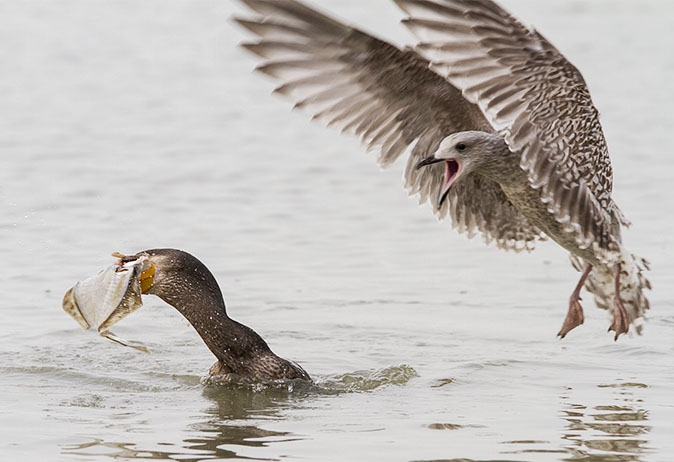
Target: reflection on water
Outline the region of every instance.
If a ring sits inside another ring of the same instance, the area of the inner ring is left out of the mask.
[[[567,402],[561,416],[567,423],[563,437],[568,443],[565,447],[572,456],[564,460],[575,461],[621,462],[639,462],[647,451],[649,442],[646,438],[652,427],[645,424],[648,420],[648,412],[643,407],[642,400],[633,393],[648,387],[644,384],[627,382],[618,384],[598,385],[600,389],[613,390],[613,399],[618,404],[596,405],[591,407],[571,401],[569,396],[561,397]],[[570,395],[573,389],[568,389]]]
[[[116,459],[141,460],[161,460],[174,459],[178,458],[183,461],[190,462],[195,462],[212,458],[214,453],[211,451],[197,452],[188,452],[184,450],[175,452],[171,451],[143,450],[134,449],[135,443],[129,443],[105,442],[101,440],[93,440],[93,441],[81,444],[67,446],[62,454],[101,456],[106,456]],[[229,451],[220,450],[216,448],[217,453],[217,457],[226,458],[237,458],[235,454]],[[172,446],[172,444],[166,443],[165,446]],[[191,448],[187,447],[185,449],[189,450]]]
[[[135,443],[121,442],[108,442],[93,438],[89,442],[65,446],[62,454],[92,455],[137,460],[178,459],[193,462],[214,458],[229,459],[236,458],[251,459],[239,455],[231,447],[263,447],[273,442],[286,442],[301,439],[286,433],[267,430],[251,424],[237,425],[226,422],[248,419],[267,419],[274,418],[282,406],[295,398],[290,393],[275,389],[258,392],[251,390],[216,387],[208,387],[204,389],[203,395],[213,401],[213,405],[203,411],[203,421],[192,424],[186,429],[186,433],[193,436],[184,439],[179,446],[168,443],[157,443],[157,446],[167,446],[167,450],[137,448]],[[255,460],[277,460],[260,458]]]
[[[600,384],[594,388],[599,394],[592,393],[592,397],[576,396],[586,391],[568,387],[561,397],[562,403],[560,415],[564,422],[564,428],[559,441],[530,440],[512,441],[502,441],[504,445],[515,445],[515,449],[510,448],[501,453],[506,454],[565,454],[557,460],[596,462],[640,462],[650,450],[647,437],[651,430],[648,420],[648,412],[643,406],[642,394],[646,392],[647,385],[634,382],[623,382],[615,384]]]
[[[191,462],[216,458],[222,459],[279,460],[274,458],[253,458],[241,455],[235,448],[259,448],[275,443],[298,441],[304,439],[302,435],[268,430],[262,427],[266,421],[283,419],[282,411],[287,408],[297,409],[314,398],[348,393],[367,392],[386,386],[403,385],[418,375],[414,369],[404,364],[375,370],[353,372],[317,379],[316,384],[299,381],[277,381],[253,386],[215,384],[207,379],[202,393],[212,404],[202,411],[202,419],[185,429],[185,433],[192,436],[184,439],[180,445],[158,442],[156,446],[166,446],[167,450],[137,448],[136,443],[107,441],[97,438],[88,438],[84,443],[64,445],[62,454],[105,456],[116,459],[147,460],[178,459]],[[237,420],[243,424],[236,425]]]
[[[510,458],[506,460],[502,459],[481,459],[459,458],[454,458],[450,459],[443,459],[421,460],[414,460],[410,462],[531,462],[519,459],[510,459]]]
[[[269,431],[251,426],[218,425],[215,429],[204,430],[204,438],[190,438],[183,441],[183,446],[173,451],[168,450],[164,451],[141,449],[135,449],[135,443],[107,442],[97,439],[82,444],[70,445],[64,448],[63,454],[103,456],[114,458],[141,460],[173,460],[178,459],[188,462],[195,462],[214,458],[227,459],[239,458],[253,460],[279,460],[259,458],[254,459],[237,455],[235,451],[220,448],[221,445],[232,446],[264,447],[269,443],[263,438],[274,438],[273,442],[284,441],[293,441],[298,439],[277,439],[281,437],[285,437],[286,433]],[[169,443],[159,443],[157,444],[170,447],[175,445]]]

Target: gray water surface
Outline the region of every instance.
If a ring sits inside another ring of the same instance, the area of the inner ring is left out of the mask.
[[[86,461],[175,459],[192,461],[243,458],[255,460],[498,461],[674,461],[674,282],[671,130],[674,101],[674,3],[667,1],[565,1],[503,0],[503,4],[554,42],[582,71],[600,109],[615,168],[615,198],[634,225],[624,238],[631,250],[652,260],[652,306],[644,335],[612,340],[608,317],[585,295],[586,322],[563,341],[556,340],[577,275],[561,248],[545,242],[533,254],[509,254],[456,234],[448,222],[437,223],[428,206],[420,207],[402,189],[402,161],[383,173],[355,140],[313,124],[286,101],[269,96],[274,84],[251,72],[256,61],[235,46],[249,36],[229,21],[240,8],[232,1],[145,0],[141,1],[0,0],[0,236],[2,293],[0,335],[0,459]],[[235,390],[203,383],[214,359],[187,321],[157,298],[147,297],[143,308],[114,327],[118,336],[143,342],[153,353],[146,355],[82,331],[60,308],[62,295],[73,284],[111,263],[113,250],[127,253],[161,246],[181,248],[199,257],[219,279],[231,317],[256,329],[279,355],[299,362],[316,380],[316,385]],[[403,15],[387,0],[318,0],[314,3],[397,44],[414,43],[398,21]]]

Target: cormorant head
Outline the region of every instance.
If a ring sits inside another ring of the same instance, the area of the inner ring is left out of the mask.
[[[143,294],[153,294],[161,296],[170,292],[195,289],[197,285],[204,288],[214,288],[216,293],[220,292],[214,277],[204,264],[191,254],[177,249],[166,248],[162,249],[149,249],[130,256],[119,255],[122,263],[136,260],[142,257],[146,257],[151,265],[140,274],[141,289]]]

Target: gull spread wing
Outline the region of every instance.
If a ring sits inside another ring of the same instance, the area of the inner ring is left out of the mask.
[[[494,131],[477,106],[467,101],[453,85],[429,68],[429,62],[413,50],[403,50],[356,29],[341,23],[294,0],[241,0],[261,16],[250,19],[235,18],[235,21],[258,36],[259,40],[253,43],[243,43],[244,47],[264,59],[258,70],[283,82],[275,91],[294,99],[296,108],[302,108],[312,113],[314,118],[358,136],[369,149],[379,149],[379,164],[384,167],[391,164],[414,144],[405,170],[406,186],[410,194],[419,194],[421,202],[435,198],[442,182],[443,171],[440,166],[431,166],[421,171],[415,170],[416,163],[434,153],[443,138],[454,132],[469,130]],[[449,212],[455,227],[469,234],[479,229],[488,241],[494,240],[500,247],[512,249],[532,248],[535,240],[542,237],[541,232],[513,207],[495,182],[472,174],[451,190],[449,199],[438,212],[442,218]]]
[[[402,22],[422,40],[415,49],[432,62],[431,67],[458,88],[469,101],[478,105],[495,130],[503,134],[510,149],[521,154],[521,166],[528,174],[532,187],[541,189],[542,199],[556,219],[564,224],[582,247],[594,246],[603,259],[609,259],[618,246],[619,236],[615,232],[615,221],[622,221],[621,214],[611,199],[612,170],[598,112],[592,102],[587,86],[579,71],[551,44],[541,34],[527,27],[490,0],[393,0],[410,16]]]

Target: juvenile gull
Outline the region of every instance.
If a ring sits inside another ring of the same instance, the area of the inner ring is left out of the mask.
[[[405,178],[409,194],[419,194],[420,204],[437,195],[435,211],[440,218],[450,215],[454,228],[471,236],[479,231],[487,241],[507,250],[533,250],[536,241],[549,237],[570,252],[572,263],[583,274],[569,300],[568,314],[558,335],[563,337],[584,320],[579,294],[584,285],[594,295],[598,307],[612,310],[613,320],[609,328],[617,338],[632,326],[640,333],[644,314],[650,306],[643,290],[651,286],[642,273],[648,263],[627,251],[622,244],[621,228],[630,224],[612,199],[612,169],[599,117],[581,73],[537,31],[527,27],[490,0],[393,0],[409,16],[402,22],[421,40],[417,47],[401,49],[327,16],[295,0],[241,0],[260,16],[235,21],[258,36],[260,40],[242,45],[265,60],[257,69],[283,82],[275,91],[294,99],[296,107],[311,111],[313,117],[359,137],[369,149],[379,149],[379,164],[385,168],[409,149]]]

